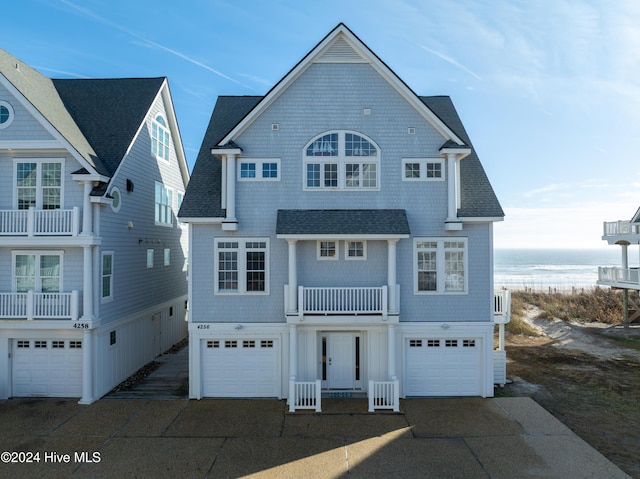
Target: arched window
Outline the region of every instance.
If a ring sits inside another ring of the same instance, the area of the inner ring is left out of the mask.
[[[169,148],[170,140],[169,131],[167,127],[165,119],[159,114],[152,123],[151,142],[151,149],[153,154],[167,161],[169,160]]]
[[[304,189],[313,190],[333,190],[337,189],[354,190],[379,190],[379,149],[372,140],[353,132],[338,131],[338,132],[323,133],[307,144],[304,151]]]

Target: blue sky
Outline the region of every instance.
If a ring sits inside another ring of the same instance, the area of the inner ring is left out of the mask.
[[[252,0],[21,0],[2,5],[2,48],[51,78],[90,78],[168,76],[188,161],[192,167],[217,95],[263,95],[339,22],[344,22],[419,95],[451,95],[506,213],[506,221],[495,226],[495,247],[599,248],[607,245],[601,240],[602,222],[630,218],[640,205],[640,164],[638,150],[640,119],[640,2],[629,0],[448,1],[442,0]]]

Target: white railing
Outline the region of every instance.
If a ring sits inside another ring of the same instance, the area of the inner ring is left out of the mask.
[[[507,323],[510,321],[511,305],[511,290],[503,290],[494,292],[494,323]]]
[[[28,320],[39,319],[64,319],[77,320],[79,316],[79,296],[78,291],[74,291],[67,293],[35,293],[32,291],[21,293],[0,293],[0,319],[24,319]]]
[[[368,394],[369,412],[372,412],[377,409],[390,409],[396,412],[399,411],[399,380],[389,381],[376,381],[370,380],[369,383]]]
[[[294,412],[298,409],[311,409],[321,413],[321,380],[318,380],[306,382],[298,382],[293,379],[290,380],[289,393],[289,412]]]
[[[639,268],[627,268],[627,269],[619,267],[598,267],[598,281],[606,283],[623,283],[636,285],[640,284]]]
[[[318,287],[307,287],[299,286],[298,291],[298,310],[300,318],[305,314],[381,314],[385,316],[388,314],[388,286],[376,287],[330,287],[326,288]]]
[[[48,235],[69,236],[77,236],[79,232],[80,215],[78,206],[71,209],[63,209],[41,210],[31,208],[27,210],[0,210],[0,235],[11,236],[44,236]]]
[[[620,221],[608,222],[604,222],[603,227],[603,236],[615,236],[625,234],[635,234],[639,232],[636,225],[631,224],[631,222],[626,220],[618,220]]]

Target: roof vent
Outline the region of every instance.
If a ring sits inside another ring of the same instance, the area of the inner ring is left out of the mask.
[[[279,129],[279,124],[275,123],[271,125],[273,126],[271,127],[272,131],[278,131]]]
[[[408,134],[411,135],[415,135],[416,131],[414,127],[409,127],[408,130]]]
[[[18,71],[20,71],[20,64],[18,63],[15,64],[15,69]]]
[[[315,61],[319,63],[362,63],[367,61],[340,35],[332,44],[331,43]]]

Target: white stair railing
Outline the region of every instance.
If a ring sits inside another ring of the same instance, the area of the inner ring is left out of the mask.
[[[368,394],[369,412],[373,412],[377,409],[389,409],[398,412],[399,410],[399,380],[387,381],[376,381],[370,380]]]
[[[302,382],[293,380],[290,380],[289,405],[289,412],[294,412],[298,409],[310,409],[321,413],[321,380]]]

